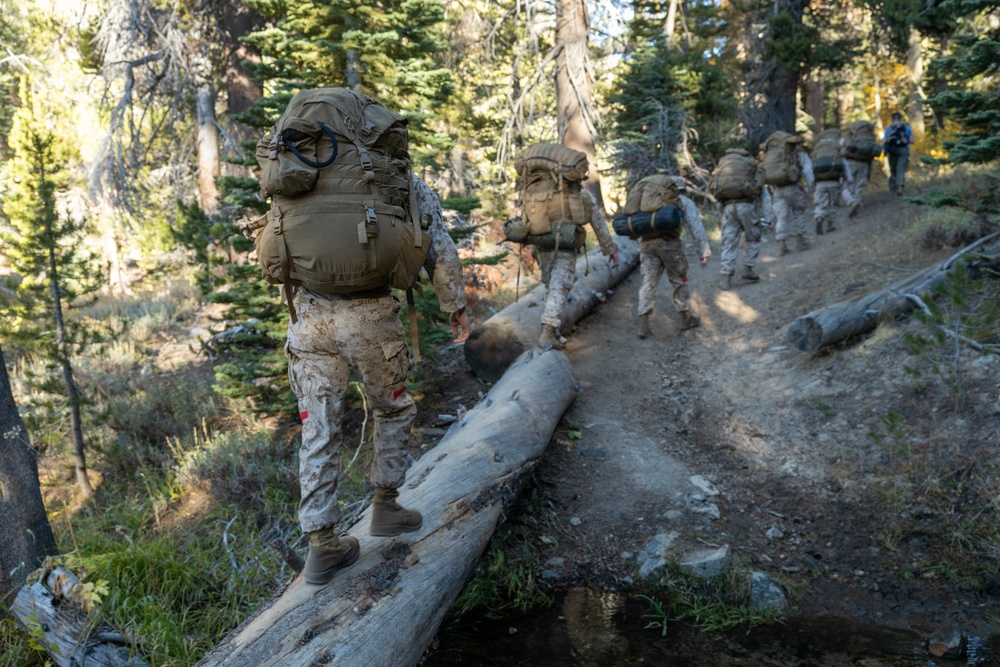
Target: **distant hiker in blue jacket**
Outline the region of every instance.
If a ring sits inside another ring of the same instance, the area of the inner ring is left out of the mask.
[[[914,143],[914,136],[910,127],[902,122],[902,115],[897,112],[892,114],[892,122],[885,130],[883,141],[884,151],[888,155],[890,170],[889,188],[892,193],[902,195],[904,190],[905,182],[905,173],[907,168],[910,151],[910,145]]]

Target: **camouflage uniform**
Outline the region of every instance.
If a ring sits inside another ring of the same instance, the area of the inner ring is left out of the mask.
[[[817,234],[822,234],[824,222],[828,231],[833,231],[837,213],[839,195],[844,183],[850,182],[851,178],[850,168],[845,158],[844,163],[844,171],[841,177],[834,179],[816,181],[814,196],[814,218]]]
[[[326,295],[303,289],[296,290],[295,307],[299,322],[289,325],[286,348],[291,386],[298,399],[302,428],[299,462],[300,500],[299,519],[303,532],[314,532],[337,524],[340,518],[336,494],[341,465],[342,425],[345,395],[352,369],[364,385],[374,416],[375,429],[374,444],[375,453],[370,472],[371,481],[376,487],[398,488],[404,484],[411,428],[417,410],[404,385],[410,360],[399,314],[400,305],[388,286],[368,292],[348,295]],[[424,266],[431,278],[443,311],[453,312],[465,306],[464,281],[456,246],[445,229],[438,199],[425,183],[413,176],[419,219],[430,221],[431,248]]]
[[[678,230],[676,234],[668,234],[664,236],[649,236],[641,238],[639,247],[641,279],[639,294],[638,315],[642,316],[653,311],[657,286],[664,271],[673,287],[673,305],[678,312],[690,310],[690,293],[687,285],[688,279],[688,264]],[[696,206],[693,201],[684,195],[679,195],[679,204],[684,216],[684,223],[690,231],[700,250],[699,257],[708,257],[712,253]]]
[[[442,311],[452,313],[466,307],[466,298],[461,260],[456,246],[446,229],[438,196],[425,182],[414,174],[412,178],[418,213],[423,224],[429,223],[429,229],[432,241],[424,267],[430,277]]]
[[[871,160],[855,160],[845,158],[845,176],[847,176],[846,168],[850,170],[850,176],[845,178],[842,191],[845,203],[849,208],[853,209],[861,204],[861,198],[863,190],[867,186],[870,176],[871,164]]]
[[[756,265],[761,243],[761,227],[756,223],[757,213],[756,203],[741,201],[723,203],[721,224],[722,230],[721,273],[725,276],[730,276],[734,274],[740,239],[741,235],[746,235],[744,265],[751,268]]]
[[[776,230],[775,239],[779,241],[784,240],[792,233],[790,227],[794,223],[796,235],[805,236],[806,232],[805,212],[808,207],[808,200],[805,191],[800,183],[795,183],[787,186],[773,186],[773,204],[776,221]],[[804,151],[798,150],[797,158],[801,173],[805,179],[808,190],[812,190],[815,185],[815,181],[811,159]]]
[[[289,326],[286,348],[291,386],[297,397],[302,425],[299,471],[301,495],[299,519],[304,532],[311,532],[335,525],[340,520],[336,494],[341,464],[340,455],[345,394],[352,368],[364,384],[373,411],[375,424],[374,457],[371,472],[372,482],[377,486],[397,488],[404,483],[410,430],[416,414],[414,403],[406,391],[405,382],[409,359],[402,325],[398,316],[400,305],[387,288],[381,294],[349,295],[326,295],[300,289],[294,299],[299,321]]]
[[[558,328],[561,323],[561,314],[566,302],[567,297],[575,281],[576,251],[564,250],[538,251],[537,258],[542,271],[542,280],[547,286],[547,293],[545,305],[540,323]],[[619,250],[612,238],[603,215],[594,202],[592,195],[584,188],[581,193],[589,199],[593,208],[591,225],[596,235],[603,254],[609,257]]]

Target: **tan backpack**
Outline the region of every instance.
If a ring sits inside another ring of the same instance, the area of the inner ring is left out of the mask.
[[[859,120],[848,125],[844,137],[845,141],[844,156],[851,160],[865,161],[877,158],[882,152],[882,144],[877,140],[874,126],[871,122],[864,120]]]
[[[819,134],[811,153],[814,173],[816,181],[834,180],[838,179],[843,175],[844,167],[840,144],[840,131],[835,128],[830,128]]]
[[[779,187],[798,183],[801,175],[797,157],[798,146],[802,141],[801,137],[781,131],[777,131],[771,134],[761,147],[764,153],[763,164],[766,184]]]
[[[709,186],[709,191],[719,201],[724,203],[732,201],[755,201],[760,195],[760,190],[763,184],[763,171],[759,169],[757,161],[747,150],[738,148],[728,149],[711,175]]]
[[[679,191],[673,176],[662,174],[653,174],[642,179],[629,191],[623,211],[625,215],[630,216],[640,212],[652,213],[666,206],[678,207],[679,203]]]
[[[569,229],[569,225],[581,227],[592,222],[592,200],[583,194],[580,181],[586,180],[589,168],[586,154],[558,144],[541,143],[529,147],[515,158],[514,165],[520,179],[520,196],[524,219],[528,222],[529,235],[520,242],[536,245],[544,249],[565,249],[570,238],[575,247],[580,247],[586,231]]]
[[[272,200],[266,223],[256,235],[255,244],[265,280],[283,285],[291,307],[291,288],[298,285],[321,293],[336,294],[364,291],[386,286],[404,289],[411,287],[424,262],[431,241],[421,228],[411,190],[407,120],[367,96],[342,88],[323,88],[297,92],[276,125],[257,144],[257,160],[261,167],[260,187]]]

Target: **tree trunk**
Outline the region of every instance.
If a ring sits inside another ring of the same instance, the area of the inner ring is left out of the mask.
[[[674,38],[676,23],[677,8],[678,0],[670,0],[665,26],[665,35],[667,39],[667,44],[668,52],[671,50],[674,42]]]
[[[95,626],[93,618],[81,609],[84,602],[79,581],[73,573],[60,567],[48,573],[44,580],[21,588],[11,606],[11,612],[43,647],[57,667],[147,667],[147,663],[133,655],[134,649],[125,637],[104,625]]]
[[[556,60],[556,94],[557,117],[560,141],[566,146],[586,153],[589,163],[589,175],[583,186],[592,194],[599,209],[604,210],[595,144],[596,125],[597,121],[592,92],[592,75],[588,51],[589,22],[584,0],[556,0],[556,45],[560,48]]]
[[[36,458],[13,397],[3,353],[0,348],[0,609],[9,606],[12,594],[23,585],[27,574],[35,570],[46,556],[57,553],[55,542],[48,520],[40,490]]]
[[[813,352],[825,346],[847,340],[875,329],[879,321],[897,318],[909,313],[915,307],[909,295],[923,296],[947,278],[957,261],[972,251],[991,243],[995,246],[1000,235],[999,231],[979,240],[940,264],[930,267],[904,280],[854,301],[837,303],[812,312],[791,322],[787,334],[787,342],[802,352]]]
[[[920,142],[924,138],[925,130],[921,89],[924,71],[923,62],[922,38],[919,32],[911,26],[909,37],[909,45],[906,64],[909,76],[909,95],[907,115],[907,119],[913,133],[916,142]]]
[[[516,358],[537,344],[541,329],[540,319],[547,294],[546,288],[542,284],[517,301],[474,328],[464,347],[465,360],[478,377],[490,383],[499,379]],[[624,279],[638,264],[638,243],[623,237],[615,239],[619,247],[619,266],[612,271],[598,248],[577,260],[576,270],[578,278],[567,299],[567,304],[561,316],[563,330],[568,330],[597,306],[604,298],[604,294]]]
[[[67,399],[70,405],[76,479],[82,493],[86,497],[92,496],[94,492],[87,473],[86,454],[80,409],[81,398],[73,376],[73,370],[70,360],[62,307],[60,282],[54,247],[48,248],[49,258],[49,279],[53,302],[53,311],[55,322],[56,344],[56,352],[62,368]]]
[[[821,132],[825,129],[825,88],[823,80],[817,76],[817,72],[811,72],[809,77],[804,81],[805,95],[805,112],[814,119],[814,133],[817,134]]]
[[[518,360],[480,403],[453,425],[437,446],[424,454],[408,472],[400,501],[424,513],[424,527],[412,536],[388,540],[368,537],[369,514],[350,530],[361,542],[361,560],[337,574],[332,583],[324,587],[309,586],[298,576],[276,597],[199,662],[199,667],[305,667],[319,664],[416,666],[488,543],[517,492],[524,474],[540,458],[562,415],[576,394],[569,361],[561,352],[532,350]]]
[[[196,111],[198,128],[197,139],[199,202],[202,210],[210,214],[216,210],[218,199],[218,191],[216,185],[216,179],[219,173],[220,161],[220,145],[217,121],[215,113],[215,91],[209,83],[204,83],[198,87],[196,98]]]

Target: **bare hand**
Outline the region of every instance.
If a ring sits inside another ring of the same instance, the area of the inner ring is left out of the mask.
[[[617,251],[609,256],[609,264],[612,269],[617,268],[618,264],[619,253]]]
[[[471,323],[464,307],[459,310],[451,313],[449,320],[453,336],[456,336],[453,343],[463,343],[468,339],[471,332]]]
[[[708,261],[708,256],[704,256],[699,259],[699,263],[702,268],[706,268]]]

